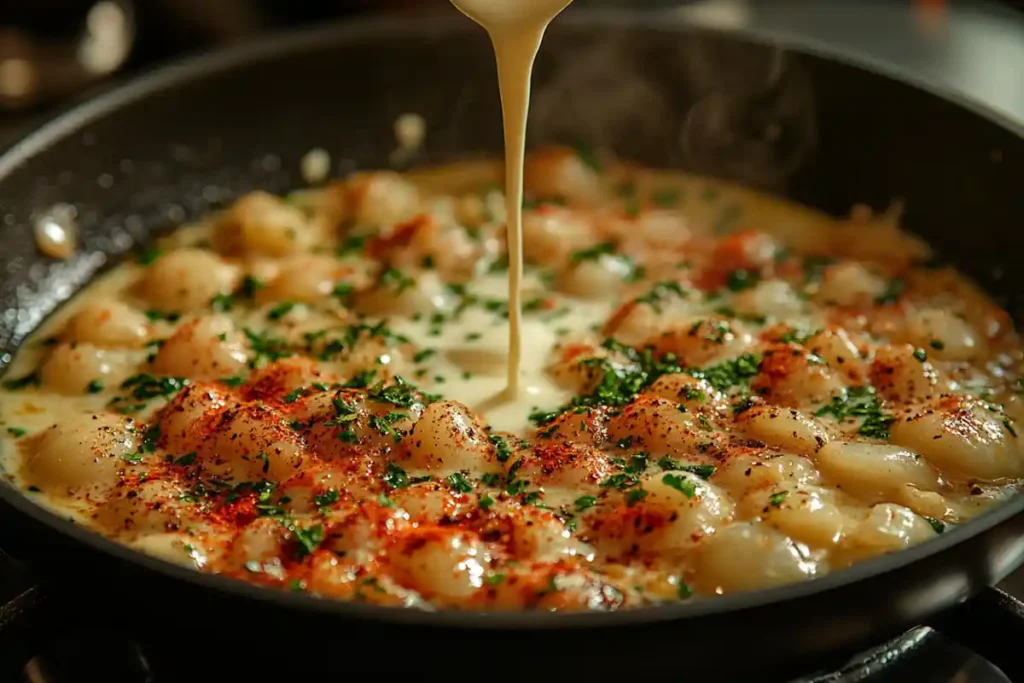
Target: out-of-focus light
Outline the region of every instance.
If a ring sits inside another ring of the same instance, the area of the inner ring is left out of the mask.
[[[936,34],[945,28],[948,18],[948,6],[946,0],[913,0],[913,14],[916,25],[924,34]]]
[[[37,78],[36,69],[32,62],[27,59],[16,57],[12,57],[0,60],[0,96],[12,99],[20,99],[29,96],[35,91],[37,84]]]
[[[131,44],[131,31],[130,22],[123,9],[118,3],[107,0],[103,0],[90,7],[86,21],[86,34],[79,46],[78,58],[83,67],[92,73],[104,74],[116,70],[126,60]]]
[[[721,28],[741,28],[750,22],[752,10],[749,0],[702,0],[698,2],[684,3],[677,11],[682,17],[692,22],[707,26]]]

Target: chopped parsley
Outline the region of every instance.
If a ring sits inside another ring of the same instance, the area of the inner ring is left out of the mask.
[[[706,480],[710,478],[716,470],[716,467],[712,465],[691,465],[685,464],[670,458],[665,457],[658,460],[656,465],[664,471],[685,471],[696,475]]]
[[[661,208],[668,208],[676,206],[680,200],[681,194],[680,190],[673,188],[664,188],[654,192],[652,196],[652,200],[655,205]]]
[[[20,438],[24,436],[28,433],[26,429],[18,427],[7,427],[7,433],[16,438]]]
[[[573,252],[571,256],[571,262],[576,263],[591,260],[597,260],[603,255],[609,255],[615,253],[615,245],[611,242],[603,242],[588,248],[583,249]]]
[[[362,251],[367,241],[367,236],[363,235],[348,237],[338,248],[336,254],[340,257],[358,253]]]
[[[940,340],[931,340],[930,343],[931,348],[935,349],[940,351],[945,349],[945,343]]]
[[[231,310],[234,304],[234,298],[228,294],[218,294],[210,299],[210,305],[213,310],[219,312],[226,312]]]
[[[415,279],[404,274],[401,270],[392,267],[384,270],[380,277],[381,284],[393,290],[396,294],[400,294],[408,289],[414,287],[416,283]]]
[[[457,493],[463,494],[472,492],[473,488],[472,484],[467,480],[464,474],[456,472],[447,477],[447,482],[452,489]]]
[[[887,283],[886,290],[874,300],[880,305],[884,305],[896,303],[906,288],[906,282],[899,278],[892,278]]]
[[[745,383],[758,374],[760,359],[755,354],[745,353],[737,358],[725,361],[719,364],[702,369],[689,370],[690,374],[699,379],[703,379],[720,391],[724,391]]]
[[[613,362],[605,358],[589,358],[580,362],[600,375],[601,379],[589,394],[573,397],[566,406],[554,411],[542,411],[536,410],[530,414],[530,420],[539,425],[547,424],[561,413],[571,409],[580,409],[593,406],[621,406],[630,402],[642,390],[665,374],[682,372],[682,368],[675,362],[675,357],[670,354],[656,359],[651,348],[640,351],[624,345],[612,339],[608,339],[603,344],[604,348],[620,353],[631,362],[627,365]]]
[[[437,353],[436,349],[430,348],[425,348],[415,353],[413,357],[413,362],[417,364],[421,363],[433,356]]]
[[[598,173],[602,172],[602,166],[598,155],[594,147],[588,143],[580,142],[573,146],[577,156],[583,163],[594,171]]]
[[[496,450],[496,457],[499,462],[506,462],[512,454],[512,451],[507,439],[499,435],[492,434],[487,437]]]
[[[696,489],[693,482],[683,477],[672,474],[665,474],[662,478],[662,482],[672,488],[682,493],[688,498],[693,498],[696,494]]]
[[[288,313],[294,309],[296,305],[295,302],[285,301],[277,304],[271,308],[267,314],[268,320],[277,321],[285,317]]]
[[[645,489],[632,489],[627,495],[627,505],[632,506],[644,499],[649,494]]]
[[[188,466],[192,465],[195,461],[197,457],[197,453],[194,451],[185,454],[176,458],[172,461],[174,465],[183,466]]]
[[[157,397],[169,397],[176,393],[189,384],[189,380],[185,378],[167,377],[159,377],[146,373],[141,373],[129,377],[120,386],[125,389],[131,389],[131,396],[139,400],[146,400]]]
[[[931,526],[935,532],[935,533],[940,534],[944,533],[946,527],[945,523],[937,519],[930,517],[925,516],[924,518]]]
[[[784,502],[787,497],[789,493],[788,491],[780,491],[772,494],[769,498],[769,504],[774,507],[779,507]]]
[[[347,303],[354,291],[354,286],[348,283],[344,283],[342,282],[335,285],[331,293],[331,295],[343,303]]]
[[[288,341],[270,336],[268,333],[259,333],[247,328],[242,329],[255,355],[248,365],[253,368],[260,367],[262,361],[273,362],[290,356],[294,353]]]
[[[152,264],[161,256],[163,252],[161,249],[153,247],[148,247],[140,250],[137,255],[137,261],[142,265],[147,266]]]
[[[394,463],[389,463],[383,476],[384,482],[393,489],[397,489],[404,488],[410,485],[410,478],[404,469]]]
[[[157,322],[163,320],[170,322],[176,322],[181,318],[181,314],[178,312],[166,312],[154,309],[149,309],[144,312],[145,316],[152,322]]]
[[[914,358],[923,363],[927,360],[927,354],[925,350],[920,348],[915,348],[912,354]]]
[[[87,393],[94,394],[99,393],[103,391],[105,387],[104,383],[98,379],[94,379],[89,382],[86,388]]]
[[[153,453],[156,448],[156,443],[159,439],[161,435],[161,430],[159,424],[154,424],[147,428],[144,435],[138,450],[142,453]]]
[[[889,435],[889,428],[896,418],[884,412],[874,389],[868,386],[860,386],[847,389],[839,396],[833,398],[830,403],[824,406],[815,412],[815,416],[833,415],[838,421],[850,418],[864,418],[858,430],[859,435],[871,438],[887,439]]]
[[[367,397],[374,401],[391,404],[397,407],[406,408],[412,407],[417,401],[416,389],[401,377],[396,375],[393,384],[385,385],[384,380],[380,381],[368,390]]]
[[[239,294],[242,298],[251,299],[255,298],[257,291],[266,285],[260,280],[254,277],[247,275],[243,279],[240,287]]]
[[[317,508],[322,513],[328,508],[340,499],[340,495],[338,491],[334,489],[328,489],[324,492],[315,496],[313,501]]]
[[[323,525],[318,524],[308,528],[302,528],[297,526],[292,523],[289,527],[297,544],[297,555],[300,560],[307,555],[315,552],[323,541],[325,536]]]
[[[582,512],[591,508],[598,502],[598,497],[586,495],[578,498],[574,501],[575,509],[578,512]]]
[[[726,283],[727,288],[733,292],[737,292],[754,287],[758,282],[760,278],[759,274],[755,271],[749,271],[745,269],[738,269],[733,271],[728,275]]]
[[[686,298],[688,294],[681,283],[673,281],[662,281],[655,284],[651,290],[635,299],[635,303],[640,304],[646,304],[659,314],[662,310],[661,306],[666,298],[673,294],[677,295],[681,298]]]

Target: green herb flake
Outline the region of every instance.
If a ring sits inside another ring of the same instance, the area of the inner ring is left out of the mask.
[[[854,418],[864,418],[857,432],[869,438],[887,439],[889,435],[889,428],[896,418],[884,412],[874,389],[868,386],[861,386],[848,388],[839,396],[833,398],[831,402],[815,412],[815,416],[820,417],[830,414],[839,420]]]
[[[580,161],[597,173],[601,173],[602,169],[602,165],[595,148],[589,143],[579,142],[573,146]]]
[[[492,434],[487,437],[496,450],[496,457],[499,462],[506,462],[512,454],[512,450],[507,439],[499,435]]]
[[[780,491],[772,494],[769,498],[769,504],[774,507],[778,507],[781,506],[788,496],[789,492],[787,491]]]
[[[268,311],[267,316],[268,319],[274,321],[279,321],[295,308],[296,304],[294,302],[284,301],[275,305]]]
[[[758,282],[760,277],[757,272],[744,269],[738,269],[733,271],[728,275],[726,283],[727,288],[733,292],[737,292],[754,287]]]
[[[653,193],[652,198],[653,203],[660,208],[670,208],[675,206],[679,203],[681,196],[681,190],[674,188],[664,188],[658,190]]]
[[[314,503],[322,514],[327,507],[328,508],[340,499],[340,495],[338,491],[334,489],[328,489],[324,492],[314,496]]]
[[[6,432],[15,438],[20,438],[26,435],[28,432],[26,429],[18,427],[7,427]]]
[[[463,494],[473,492],[473,485],[467,480],[464,474],[456,472],[447,477],[447,484],[457,493]]]
[[[227,312],[231,310],[235,301],[232,296],[228,294],[218,294],[211,298],[209,304],[214,311],[219,312]]]
[[[384,482],[393,489],[399,489],[404,488],[410,485],[410,479],[404,469],[394,463],[389,463],[383,476]]]
[[[104,390],[105,386],[101,380],[97,379],[92,379],[89,383],[86,388],[87,393],[92,394],[100,393]]]
[[[413,362],[417,364],[421,363],[433,356],[437,353],[436,349],[430,348],[425,348],[415,353],[413,357]]]
[[[252,276],[247,275],[243,279],[240,288],[240,294],[243,298],[250,299],[254,299],[258,290],[266,286],[262,281]]]
[[[632,489],[627,495],[627,506],[631,507],[642,500],[647,497],[648,493],[646,490],[640,489]]]
[[[148,266],[153,264],[162,254],[163,250],[153,247],[148,247],[140,250],[137,255],[137,260],[141,265]]]
[[[197,453],[193,451],[185,454],[173,460],[173,464],[180,466],[188,466],[192,465],[195,461],[197,457]]]
[[[880,305],[895,304],[906,289],[906,282],[899,278],[893,278],[887,282],[885,291],[875,299],[876,303]]]
[[[571,256],[571,262],[576,263],[591,260],[597,260],[603,255],[609,255],[614,253],[615,249],[615,245],[611,242],[604,242],[590,247],[573,252]]]
[[[325,535],[323,526],[319,524],[305,529],[296,526],[292,530],[293,537],[297,544],[297,555],[299,559],[316,551],[324,539]]]
[[[927,360],[927,354],[925,350],[920,348],[916,348],[912,354],[914,358],[923,363]]]
[[[342,282],[335,285],[331,293],[332,296],[343,303],[347,303],[354,291],[354,286],[348,283],[344,283]]]
[[[387,269],[380,275],[380,280],[381,284],[393,290],[395,294],[400,294],[408,289],[414,287],[416,283],[415,279],[404,274],[401,270],[392,267]]]
[[[687,478],[672,474],[665,474],[662,478],[662,482],[672,488],[682,493],[688,498],[694,498],[696,494],[696,489],[694,483]]]

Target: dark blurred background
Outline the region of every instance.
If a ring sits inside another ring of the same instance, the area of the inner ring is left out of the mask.
[[[0,0],[0,148],[67,100],[82,97],[111,80],[179,56],[245,40],[276,31],[368,13],[454,12],[447,0]],[[638,9],[684,8],[702,20],[741,24],[755,15],[759,26],[774,25],[784,32],[807,33],[826,42],[848,42],[896,62],[932,70],[937,77],[962,82],[969,91],[997,106],[1024,113],[1024,37],[1006,35],[1004,16],[1024,16],[1024,0],[980,3],[969,0],[685,0],[575,0],[572,10],[591,6]],[[874,28],[886,26],[883,39]]]

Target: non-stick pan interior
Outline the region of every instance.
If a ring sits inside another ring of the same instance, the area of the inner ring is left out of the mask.
[[[429,122],[426,146],[415,165],[501,153],[500,110],[490,46],[478,27],[455,16],[449,21],[377,22],[333,29],[175,67],[87,104],[0,157],[0,263],[5,274],[0,286],[0,348],[9,355],[26,333],[95,272],[140,241],[256,187],[277,191],[300,185],[299,160],[310,148],[326,148],[339,175],[354,169],[387,166],[394,143],[392,123],[403,112],[417,112]],[[642,23],[567,16],[552,29],[537,65],[530,142],[590,142],[647,164],[686,168],[787,195],[833,213],[844,213],[858,201],[882,210],[895,198],[906,200],[906,223],[1020,313],[1015,293],[1024,291],[1024,274],[1009,267],[1024,239],[1013,227],[1024,219],[1024,195],[1018,188],[1024,173],[1024,139],[1019,132],[920,89],[829,58],[784,50],[747,37],[693,30],[660,22]],[[76,208],[83,245],[77,257],[63,263],[40,257],[31,238],[33,219],[57,202]],[[964,595],[968,586],[997,580],[989,556],[998,558],[998,573],[1006,573],[1019,556],[1008,554],[1009,533],[972,547],[971,577],[946,595]],[[897,614],[922,614],[937,597],[921,593],[874,620],[851,621],[829,636],[807,630],[823,646],[859,638],[881,623],[891,628]],[[904,571],[900,580],[908,586],[962,568],[951,549],[942,568]],[[834,603],[854,615],[863,601],[852,593]],[[863,588],[878,597],[889,587],[876,577]]]
[[[0,345],[7,351],[106,259],[149,235],[258,186],[276,190],[300,184],[299,159],[314,146],[331,152],[335,173],[389,164],[395,117],[409,111],[423,115],[430,126],[425,151],[413,163],[422,164],[501,152],[500,117],[493,62],[486,38],[476,26],[455,16],[449,21],[381,22],[260,49],[206,60],[204,72],[171,68],[160,77],[99,100],[14,150],[0,166],[0,208],[3,222]],[[1016,184],[1024,169],[1024,143],[1015,133],[919,89],[828,59],[798,54],[726,34],[583,17],[567,17],[552,29],[537,65],[531,122],[531,142],[591,142],[652,165],[682,167],[790,195],[834,213],[844,213],[857,201],[882,209],[895,197],[907,201],[906,222],[1001,296],[1024,290],[1023,276],[1005,267],[1024,244],[1024,236],[1011,229],[1024,215],[1024,195]],[[34,217],[57,202],[75,206],[84,239],[80,257],[64,264],[41,258],[29,238]]]

